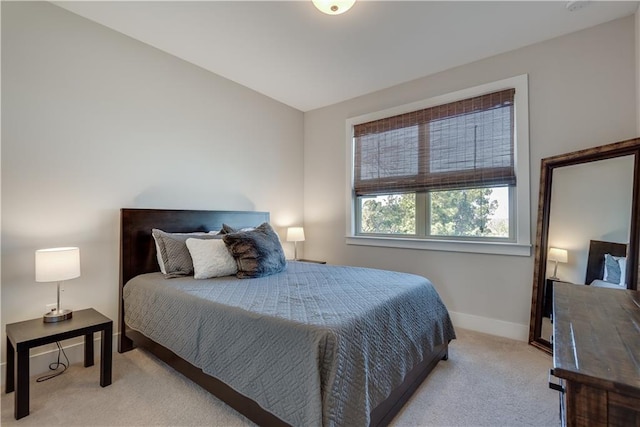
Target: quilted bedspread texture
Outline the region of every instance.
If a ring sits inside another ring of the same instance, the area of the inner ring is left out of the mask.
[[[447,310],[431,283],[423,277],[404,273],[364,268],[289,262],[287,270],[270,276],[254,279],[220,278],[204,280],[189,278],[166,279],[159,273],[144,274],[131,280],[124,288],[125,320],[129,326],[168,348],[206,373],[219,379],[292,426],[364,426],[369,424],[370,412],[400,384],[407,373],[437,346],[456,337]]]

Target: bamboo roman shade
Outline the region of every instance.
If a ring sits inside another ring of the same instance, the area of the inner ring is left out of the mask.
[[[361,124],[354,126],[355,155],[354,160],[354,188],[356,196],[418,191],[461,189],[514,185],[516,181],[514,166],[514,88],[497,92]]]

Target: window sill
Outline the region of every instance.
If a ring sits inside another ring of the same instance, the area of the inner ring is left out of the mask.
[[[473,242],[442,240],[434,240],[392,237],[349,236],[347,235],[346,240],[347,245],[354,245],[399,248],[442,251],[474,253],[519,256],[531,256],[531,244],[490,242]]]

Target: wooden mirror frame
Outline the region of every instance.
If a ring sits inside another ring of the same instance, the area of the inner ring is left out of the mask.
[[[548,238],[553,176],[553,172],[556,168],[587,163],[630,155],[635,155],[634,162],[630,233],[629,243],[627,255],[628,259],[634,261],[627,264],[628,289],[637,289],[639,275],[640,239],[639,233],[640,211],[640,137],[615,143],[541,159],[541,165],[540,186],[534,266],[533,286],[531,310],[529,340],[530,344],[552,354],[552,344],[541,337],[542,321],[542,313],[544,302],[544,292],[546,276]]]

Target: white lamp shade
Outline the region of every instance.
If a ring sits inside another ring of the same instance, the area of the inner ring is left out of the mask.
[[[562,249],[551,247],[549,250],[548,255],[548,259],[551,261],[556,261],[560,263],[567,263],[568,261],[568,251],[564,249]]]
[[[66,247],[62,248],[54,248],[37,250],[35,253],[36,282],[57,282],[76,278],[80,276],[80,257],[79,248],[75,247]]]
[[[305,239],[304,231],[303,227],[289,227],[287,231],[287,241],[294,241],[292,242],[304,241]]]
[[[326,14],[332,15],[336,15],[341,14],[349,10],[354,4],[356,0],[311,0],[317,9]]]

